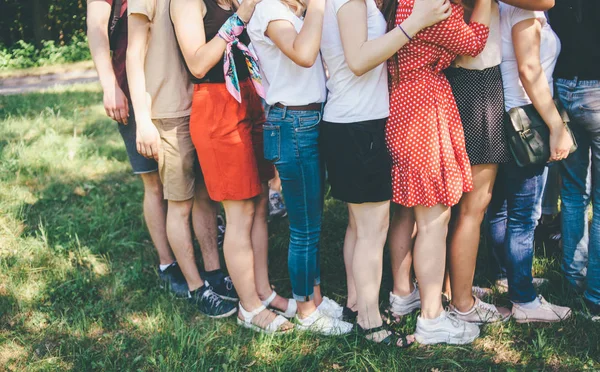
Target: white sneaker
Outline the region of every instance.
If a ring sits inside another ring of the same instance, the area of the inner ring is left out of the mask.
[[[347,334],[353,329],[353,325],[349,323],[322,313],[318,308],[309,317],[302,319],[300,319],[297,314],[295,318],[297,323],[296,330],[315,332],[324,335],[331,336]]]
[[[411,313],[421,307],[421,303],[420,294],[418,288],[418,286],[415,282],[415,287],[412,293],[407,296],[402,297],[394,294],[390,291],[389,303],[390,301],[390,310],[393,316],[398,317],[406,315]]]
[[[539,322],[558,322],[569,318],[572,314],[571,309],[567,307],[562,307],[548,303],[542,296],[538,296],[541,304],[539,306],[533,309],[528,309],[518,304],[513,304],[512,315],[516,322],[520,323]]]
[[[321,313],[330,317],[337,319],[342,319],[343,315],[343,307],[333,300],[329,298],[324,296],[321,304],[317,308]]]
[[[500,307],[499,309],[494,305],[482,301],[478,298],[475,297],[475,302],[472,308],[467,313],[462,313],[451,304],[449,306],[450,312],[454,314],[459,319],[466,322],[480,325],[492,323],[505,322],[510,318],[511,313],[509,309]]]
[[[480,332],[479,327],[474,324],[465,322],[457,318],[454,314],[444,311],[437,319],[425,319],[420,316],[417,319],[417,324],[415,334],[415,339],[421,344],[435,344],[444,343],[461,345],[471,343],[479,336]]]
[[[495,284],[499,293],[507,293],[508,291],[508,283],[507,279],[499,279],[501,280],[496,280]],[[549,283],[549,280],[544,278],[533,278],[532,283],[533,285],[536,290]]]

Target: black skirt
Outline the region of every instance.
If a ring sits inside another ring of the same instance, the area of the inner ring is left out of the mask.
[[[499,65],[483,70],[470,70],[462,68],[448,68],[445,73],[450,83],[460,114],[465,136],[467,152],[472,165],[485,164],[497,164],[509,162],[511,158],[504,129],[505,112],[502,79]]]

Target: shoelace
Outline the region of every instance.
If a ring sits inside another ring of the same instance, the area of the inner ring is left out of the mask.
[[[212,290],[212,287],[210,287],[203,293],[202,297],[206,299],[212,307],[216,307],[218,306],[222,303],[222,299]]]
[[[461,322],[457,317],[457,315],[451,312],[446,311],[446,316],[450,321],[455,328],[460,328],[461,324]]]
[[[232,290],[234,288],[233,283],[230,277],[229,276],[224,278],[225,285],[227,290]]]

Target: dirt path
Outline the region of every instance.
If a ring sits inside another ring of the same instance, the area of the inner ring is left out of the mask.
[[[84,69],[39,75],[11,77],[0,78],[0,95],[6,95],[27,93],[39,91],[57,86],[78,84],[94,82],[98,80],[96,71],[92,68]]]

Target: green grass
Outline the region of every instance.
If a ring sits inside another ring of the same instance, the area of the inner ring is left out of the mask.
[[[215,370],[410,370],[421,371],[454,370],[600,370],[600,326],[579,315],[559,325],[518,325],[513,322],[483,329],[482,337],[472,345],[459,347],[438,346],[413,348],[407,351],[391,349],[362,341],[355,336],[328,338],[296,333],[276,338],[260,335],[238,328],[232,320],[215,321],[198,314],[183,301],[176,300],[156,286],[156,256],[141,216],[142,186],[139,179],[131,174],[125,151],[115,125],[105,117],[97,85],[83,85],[23,96],[0,97],[0,370],[139,370],[162,371]],[[341,251],[346,217],[343,205],[329,198],[326,203],[322,250],[322,274],[325,293],[341,302],[345,292],[345,278]],[[535,263],[535,272],[552,280],[552,285],[542,291],[549,301],[580,308],[580,298],[568,292],[560,274],[557,255],[552,249],[541,249]],[[281,294],[291,294],[285,258],[288,235],[286,221],[276,221],[270,225],[271,278]],[[381,297],[384,303],[391,285],[387,254]],[[483,243],[479,263],[483,273],[476,280],[484,281],[487,251]],[[406,331],[413,331],[416,319],[412,314],[399,326]],[[506,296],[496,296],[495,303],[507,304]]]

